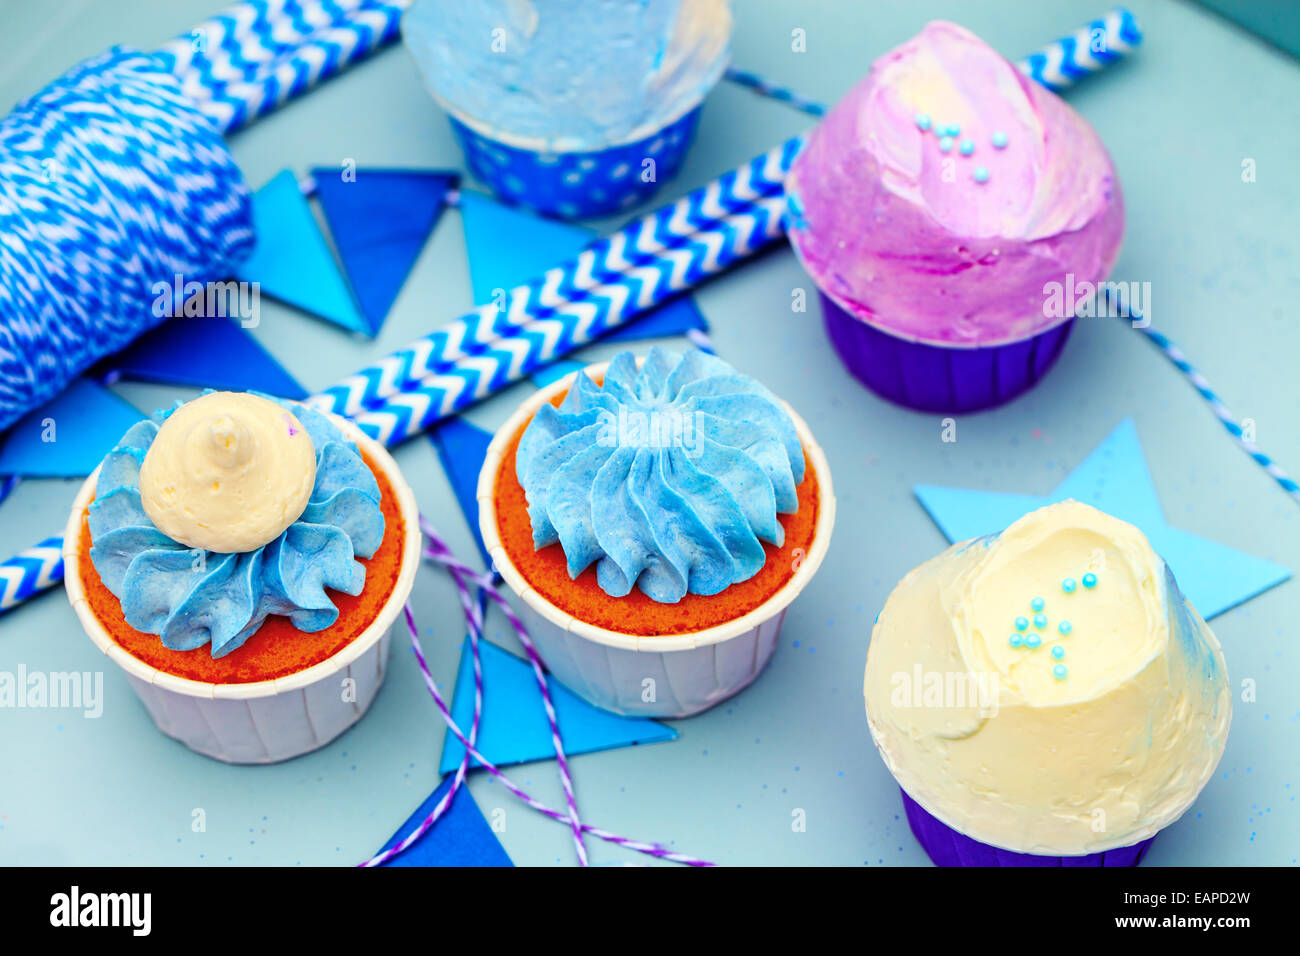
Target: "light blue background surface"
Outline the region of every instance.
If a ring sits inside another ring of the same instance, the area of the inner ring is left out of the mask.
[[[1134,419],[1171,524],[1300,569],[1300,508],[1233,444],[1187,384],[1143,338],[1114,319],[1081,320],[1058,366],[1031,394],[997,411],[960,418],[956,444],[941,443],[939,417],[892,408],[854,384],[833,355],[816,312],[791,313],[792,289],[812,287],[784,246],[710,284],[697,295],[721,354],[783,395],[807,419],[831,461],[840,511],[826,566],[791,609],[771,669],[736,700],[678,726],[678,742],[581,756],[571,761],[584,818],[611,830],[725,863],[919,864],[926,861],[902,820],[898,793],[868,738],[860,690],[869,627],[890,589],[905,572],[944,547],[944,539],[909,491],[915,482],[1045,494],[1127,415]],[[1133,3],[1149,39],[1139,54],[1069,96],[1107,142],[1123,180],[1130,221],[1115,278],[1152,282],[1154,323],[1184,347],[1238,413],[1255,421],[1260,445],[1300,471],[1297,297],[1300,293],[1299,64],[1199,7],[1165,1]],[[83,635],[60,590],[0,618],[0,670],[103,670],[106,702],[99,720],[60,710],[0,710],[0,863],[351,864],[373,853],[434,787],[443,730],[402,638],[394,640],[389,680],[366,719],[329,748],[269,768],[232,768],[193,754],[156,731],[126,682]],[[1300,843],[1300,657],[1295,646],[1300,585],[1293,580],[1214,620],[1234,682],[1255,681],[1257,703],[1237,702],[1230,741],[1219,772],[1190,812],[1153,844],[1149,864],[1295,863]],[[740,2],[733,61],[827,101],[842,95],[880,53],[915,33],[929,17],[958,19],[1008,55],[1021,56],[1104,11],[1098,2]],[[404,48],[392,48],[234,137],[232,149],[255,187],[287,165],[298,172],[352,158],[363,166],[457,167],[461,159],[445,120],[425,94]],[[464,311],[472,302],[457,212],[447,212],[376,342],[367,342],[264,299],[258,338],[310,389],[319,388]],[[5,109],[77,60],[118,41],[150,49],[213,12],[214,0],[0,3],[0,108]],[[725,83],[706,101],[698,144],[664,199],[693,188],[808,126],[803,115]],[[470,787],[483,811],[506,808],[504,845],[517,864],[572,863],[569,831],[530,812],[480,771]],[[0,509],[0,553],[9,554],[61,529],[77,483],[29,480]],[[413,600],[434,671],[446,689],[453,683],[464,629],[450,583],[423,568]],[[421,504],[464,558],[478,558],[430,444],[418,438],[396,452]],[[511,776],[551,806],[563,805],[553,761],[512,769]],[[529,393],[527,383],[471,411],[472,420],[492,429]],[[134,384],[117,390],[143,410],[185,393]],[[590,841],[595,863],[640,861],[639,855]],[[790,52],[792,28],[807,30],[807,53]],[[1242,159],[1256,160],[1258,182],[1241,182]],[[207,832],[190,831],[195,808],[206,811]],[[806,811],[807,832],[792,831],[794,810]],[[605,359],[613,349],[598,345],[583,354]]]

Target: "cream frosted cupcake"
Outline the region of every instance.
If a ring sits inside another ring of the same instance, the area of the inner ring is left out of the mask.
[[[66,591],[87,634],[126,674],[160,729],[199,752],[235,763],[282,760],[324,745],[361,718],[376,694],[386,671],[389,630],[411,590],[419,559],[418,515],[411,492],[388,453],[349,423],[301,405],[246,393],[212,392],[156,414],[132,427],[80,490],[65,532]]]
[[[721,77],[729,55],[731,28],[730,0],[421,0],[415,0],[402,22],[402,34],[434,99],[445,108],[474,175],[503,197],[561,217],[583,217],[616,213],[644,200],[677,172],[693,136],[703,98]]]
[[[624,714],[686,717],[722,701],[754,681],[772,655],[785,610],[812,578],[829,544],[835,509],[829,467],[806,425],[779,397],[719,359],[694,349],[680,356],[655,348],[640,362],[629,352],[556,383],[528,400],[493,438],[479,481],[480,530],[497,568],[522,601],[526,623],[549,669],[568,687],[599,706]]]
[[[880,753],[901,787],[912,831],[939,865],[1134,865],[1158,831],[1180,818],[1209,780],[1226,744],[1231,712],[1227,672],[1218,640],[1182,595],[1171,573],[1137,529],[1084,504],[1068,501],[1033,511],[999,534],[957,544],[909,573],[892,592],[874,627],[868,652],[864,687],[869,727]]]

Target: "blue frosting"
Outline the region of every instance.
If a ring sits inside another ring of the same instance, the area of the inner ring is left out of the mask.
[[[610,364],[600,387],[582,372],[559,408],[544,404],[521,436],[515,469],[527,497],[535,549],[561,543],[572,579],[595,561],[599,586],[612,597],[628,595],[634,584],[655,601],[674,604],[687,593],[714,594],[757,573],[766,561],[762,540],[780,546],[784,536],[777,514],[798,511],[797,485],[803,480],[805,466],[802,446],[788,412],[771,392],[716,357],[694,349],[680,357],[654,347],[639,370],[632,352],[621,352]]]
[[[166,648],[189,651],[210,644],[212,658],[219,658],[241,647],[270,614],[287,615],[298,630],[315,633],[333,624],[339,612],[324,589],[328,588],[357,596],[364,587],[365,569],[355,557],[371,558],[383,539],[385,525],[378,483],[354,445],[330,419],[307,407],[264,396],[290,410],[302,423],[316,450],[317,477],[306,510],[279,537],[255,551],[225,554],[190,548],[164,535],[145,514],[139,490],[139,469],[161,425],[180,403],[132,426],[101,465],[96,498],[87,511],[92,540],[91,559],[105,586],[120,600],[126,622],[139,631],[158,634]]]
[[[480,132],[498,132],[521,145],[567,150],[602,149],[650,135],[693,108],[721,77],[729,54],[731,19],[727,0],[415,0],[402,19],[402,37],[432,93]]]

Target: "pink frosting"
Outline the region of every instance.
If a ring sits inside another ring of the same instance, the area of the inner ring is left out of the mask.
[[[835,106],[813,132],[787,178],[791,242],[817,285],[859,318],[906,338],[951,345],[988,345],[1027,338],[1064,320],[1045,314],[1045,285],[1074,274],[1075,283],[1104,281],[1118,254],[1124,223],[1122,194],[1114,166],[1093,128],[1057,96],[1027,78],[972,33],[950,22],[934,21],[916,37],[876,60],[869,75]],[[918,128],[917,114],[928,114],[935,126],[959,125],[951,151],[941,153],[938,135]],[[974,154],[963,157],[958,148],[964,138],[974,142]],[[999,150],[991,144],[994,132],[1004,132],[1008,144]],[[975,169],[988,170],[987,182],[975,182]]]

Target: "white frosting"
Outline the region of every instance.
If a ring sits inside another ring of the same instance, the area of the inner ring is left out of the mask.
[[[1136,528],[1072,500],[1027,514],[999,536],[958,544],[909,573],[890,595],[871,636],[864,687],[869,725],[882,756],[903,789],[934,816],[973,839],[1015,851],[1051,855],[1080,855],[1137,843],[1184,813],[1213,773],[1226,741],[1231,709],[1226,670],[1217,639],[1181,595],[1161,560]],[[1038,649],[1011,646],[1018,616],[1042,642]],[[1047,626],[1036,627],[1031,600],[1042,596]],[[1098,577],[1092,590],[1079,583],[1088,572]],[[1071,594],[1061,588],[1067,576],[1077,583]],[[1061,620],[1072,625],[1066,637],[1057,630]],[[1058,663],[1067,669],[1063,679],[1052,672]]]
[[[140,493],[145,514],[167,536],[187,546],[223,553],[251,551],[275,539],[304,512],[315,485],[316,451],[303,425],[291,412],[269,400],[248,393],[214,392],[182,405],[165,420],[146,455],[140,471]]]

